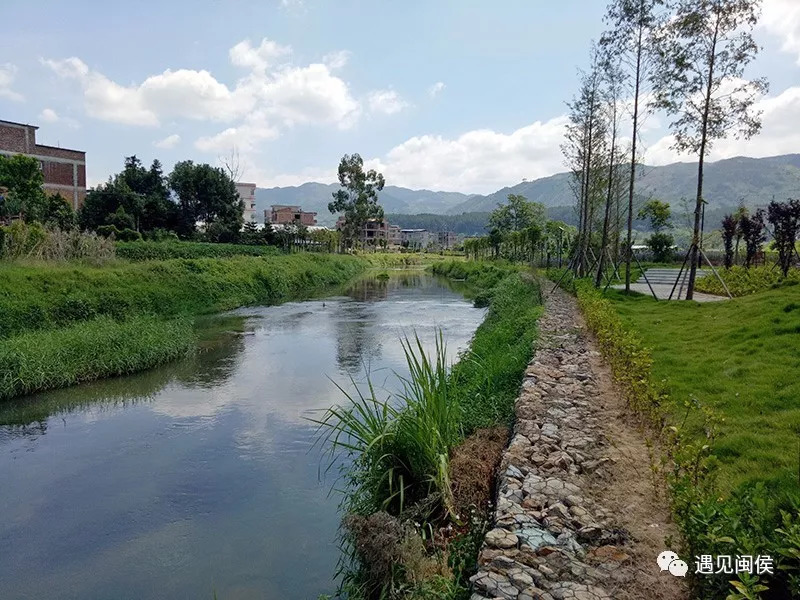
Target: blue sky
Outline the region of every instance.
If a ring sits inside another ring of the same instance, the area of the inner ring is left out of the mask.
[[[137,154],[146,162],[158,157],[168,169],[179,159],[216,163],[236,146],[245,178],[262,186],[298,184],[308,180],[332,181],[341,154],[358,152],[384,173],[390,184],[467,192],[485,192],[563,170],[560,150],[566,102],[577,88],[577,68],[586,64],[590,41],[601,34],[604,0],[564,0],[560,2],[411,1],[233,0],[111,2],[3,0],[0,21],[18,25],[5,31],[0,46],[0,119],[37,123],[39,142],[86,150],[89,183],[98,183],[120,169],[124,155]],[[751,71],[770,78],[772,91],[763,101],[764,132],[751,142],[724,141],[718,145],[714,158],[744,154],[758,157],[800,151],[800,1],[765,0],[764,17],[756,35],[765,49]],[[655,115],[645,135],[648,162],[658,164],[687,159],[671,152],[663,118]]]

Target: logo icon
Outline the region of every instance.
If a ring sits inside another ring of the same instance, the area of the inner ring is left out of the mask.
[[[688,570],[688,566],[686,562],[680,559],[676,553],[668,550],[661,552],[657,558],[657,563],[661,570],[662,571],[669,571],[673,576],[680,577],[685,577]]]

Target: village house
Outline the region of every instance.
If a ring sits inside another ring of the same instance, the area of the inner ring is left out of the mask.
[[[86,195],[86,160],[84,151],[37,144],[36,139],[37,126],[0,120],[0,154],[10,156],[21,154],[37,159],[43,172],[44,182],[43,189],[47,192],[61,195],[76,211],[81,205]]]
[[[244,204],[243,215],[245,223],[251,222],[255,222],[256,218],[256,196],[255,198],[256,187],[256,183],[250,183],[236,182],[235,185],[237,193]]]
[[[303,211],[300,206],[290,205],[272,205],[270,210],[264,210],[265,222],[274,225],[293,225],[315,226],[317,222],[316,218],[317,212],[311,212]]]

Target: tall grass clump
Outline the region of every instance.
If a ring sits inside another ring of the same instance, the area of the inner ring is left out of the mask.
[[[384,511],[394,515],[400,514],[411,505],[434,494],[446,510],[452,510],[452,496],[449,485],[448,468],[449,451],[461,438],[461,413],[455,385],[450,376],[444,340],[440,332],[433,355],[427,355],[418,336],[401,341],[409,373],[407,377],[398,377],[402,385],[402,391],[384,400],[379,399],[369,378],[365,393],[358,389],[352,394],[340,388],[348,403],[330,408],[321,419],[315,421],[319,427],[320,441],[327,447],[332,465],[353,458],[353,463],[347,467],[346,484],[353,493],[348,497],[347,510],[365,515],[375,511]]]
[[[166,320],[151,316],[140,316],[119,322],[106,316],[57,330],[22,334],[0,342],[0,400],[44,390],[58,388],[101,378],[133,373],[185,355],[193,348],[195,338],[191,322],[186,319]]]
[[[468,291],[487,296],[489,308],[469,347],[452,366],[447,363],[444,341],[440,332],[433,355],[426,354],[418,338],[402,340],[409,376],[401,378],[401,392],[382,401],[369,383],[364,393],[345,394],[346,404],[329,409],[318,422],[320,442],[326,446],[331,465],[341,465],[344,481],[344,557],[340,594],[352,600],[377,598],[398,599],[426,598],[457,599],[469,597],[469,576],[475,571],[478,552],[488,518],[488,499],[466,506],[460,496],[469,496],[470,481],[458,481],[465,468],[453,469],[454,462],[469,444],[468,455],[493,447],[498,459],[503,445],[501,428],[464,440],[479,428],[509,424],[513,417],[513,405],[526,366],[532,354],[536,320],[542,311],[539,284],[524,270],[511,265],[461,263],[450,261],[434,265],[433,273],[469,280]],[[481,457],[481,461],[492,471],[492,458]]]
[[[92,232],[82,232],[78,230],[63,230],[56,228],[46,229],[38,223],[27,224],[21,221],[16,221],[8,227],[0,227],[0,258],[8,260],[73,261],[84,261],[97,264],[103,264],[115,258],[115,250],[113,242]]]

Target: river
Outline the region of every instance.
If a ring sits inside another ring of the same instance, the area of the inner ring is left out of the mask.
[[[437,327],[443,330],[451,357],[467,344],[484,315],[448,283],[419,272],[393,273],[388,281],[366,276],[335,296],[271,306],[251,307],[204,319],[201,329],[201,350],[195,356],[143,373],[51,392],[0,405],[0,598],[6,600],[51,598],[137,600],[176,598],[237,600],[315,599],[334,590],[334,574],[339,553],[336,541],[339,495],[331,492],[335,477],[320,475],[321,453],[314,445],[316,427],[307,420],[344,399],[334,382],[349,389],[351,376],[363,384],[365,368],[384,396],[398,387],[393,373],[407,374],[399,337],[416,331],[431,350]]]

